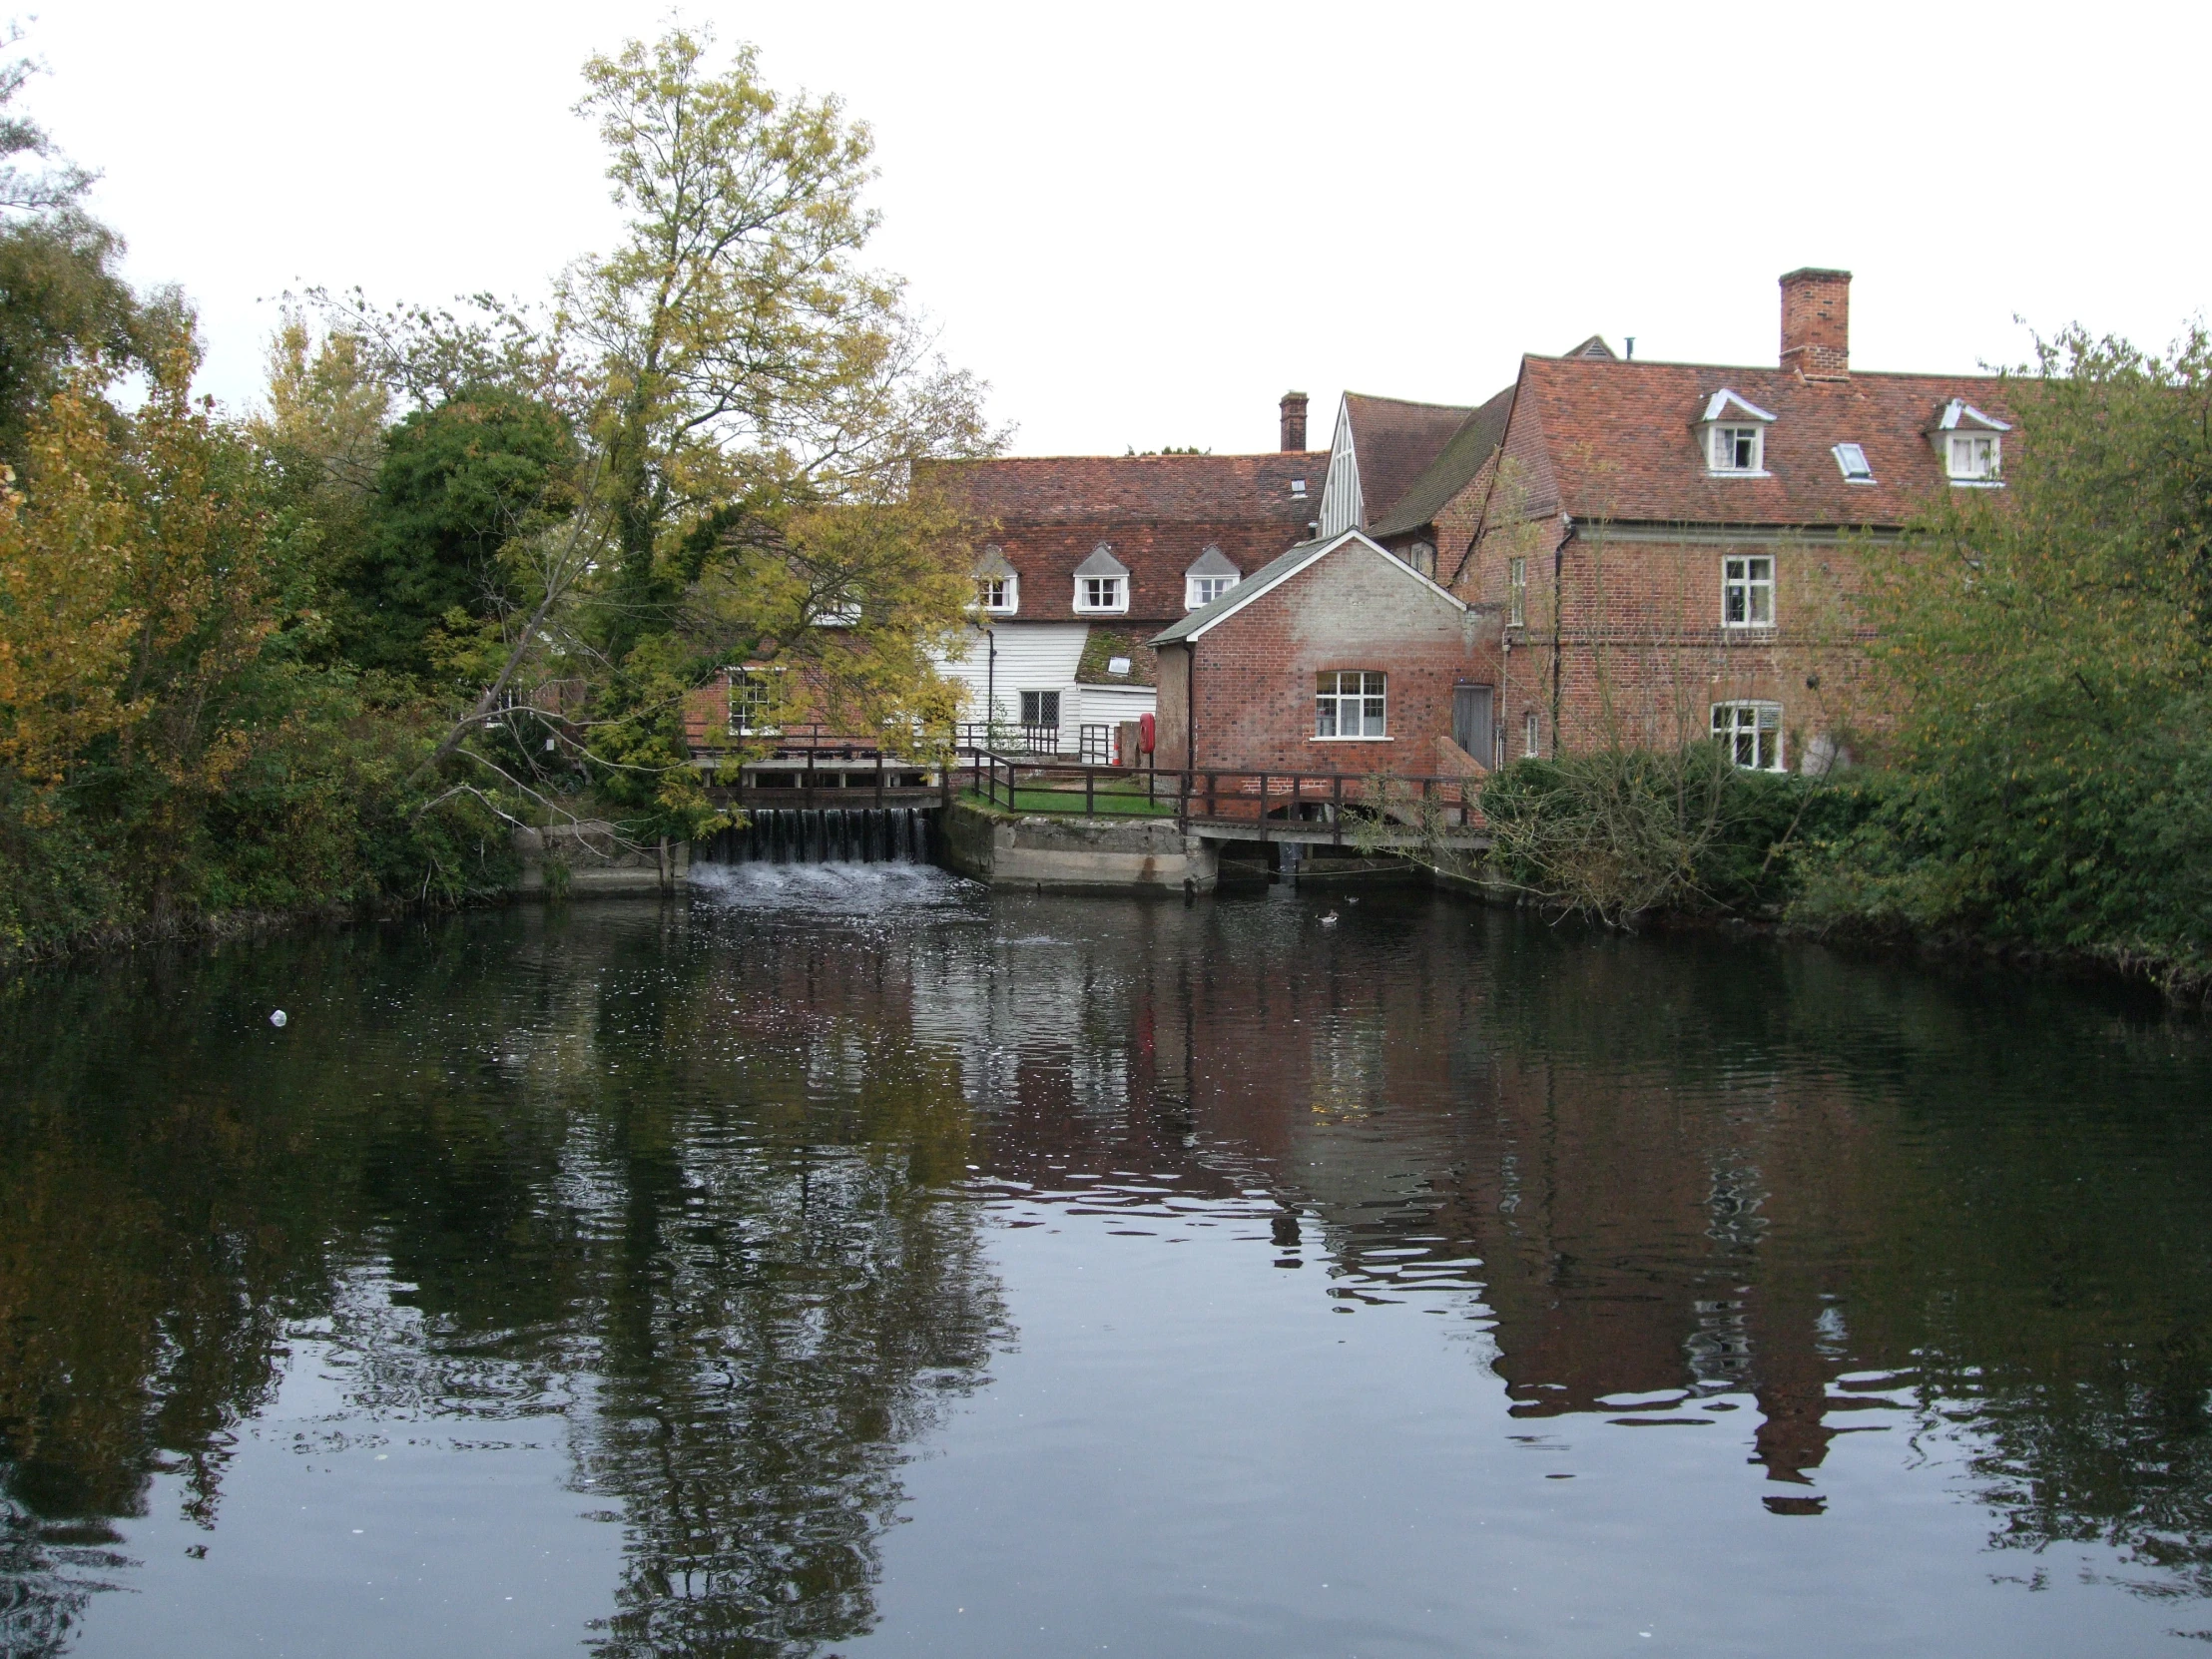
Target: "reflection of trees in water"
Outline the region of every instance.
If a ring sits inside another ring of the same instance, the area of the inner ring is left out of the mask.
[[[901,1450],[946,1396],[976,1378],[1003,1317],[956,1186],[965,1176],[967,1116],[952,1068],[927,1064],[902,1037],[895,987],[820,940],[794,968],[822,975],[792,1006],[714,982],[728,964],[667,949],[678,940],[531,918],[449,932],[434,948],[374,939],[296,941],[169,970],[138,964],[64,977],[0,1004],[0,1652],[38,1652],[62,1642],[115,1559],[105,1520],[143,1514],[154,1474],[181,1474],[187,1514],[213,1526],[232,1426],[268,1403],[292,1332],[313,1336],[352,1412],[442,1419],[564,1419],[592,1493],[624,1509],[629,1541],[618,1605],[600,1640],[609,1651],[777,1653],[864,1630],[870,1621],[875,1536],[897,1502]],[[320,1000],[273,1040],[260,1016],[308,986]]]
[[[1278,1248],[1326,1259],[1338,1292],[1452,1286],[1481,1295],[1515,1410],[1547,1415],[1641,1388],[1751,1389],[1761,1398],[1757,1478],[1799,1514],[1839,1424],[1838,1379],[1862,1371],[1967,1452],[1966,1477],[2009,1549],[2103,1539],[2148,1588],[2212,1594],[2212,1134],[2188,1037],[2018,983],[1990,993],[1805,953],[1660,941],[1582,940],[1449,904],[1377,895],[1322,943],[1253,909],[1068,905],[1054,944],[786,932],[748,936],[744,966],[674,931],[526,914],[427,935],[367,935],[21,982],[0,997],[0,1650],[51,1650],[117,1563],[104,1520],[143,1514],[156,1473],[174,1471],[192,1517],[214,1524],[231,1432],[270,1398],[289,1333],[315,1321],[356,1410],[562,1422],[587,1486],[628,1525],[618,1601],[596,1639],[611,1654],[799,1652],[863,1631],[902,1457],[947,1395],[978,1381],[1003,1316],[959,1187],[972,1160],[999,1177],[1117,1168],[1217,1198],[1267,1188]],[[943,1037],[973,1016],[965,1050],[912,1042],[917,1017]],[[990,1105],[974,1147],[959,1067]],[[277,1001],[299,1010],[282,1039],[261,1022]]]
[[[582,1431],[581,1460],[597,1488],[628,1499],[625,1573],[603,1646],[615,1654],[773,1654],[861,1633],[871,1624],[876,1539],[900,1497],[895,1470],[945,1390],[970,1385],[987,1357],[998,1310],[973,1229],[961,1213],[911,1182],[902,1162],[839,1149],[764,1152],[737,1146],[685,1161],[690,1183],[632,1221],[639,1233],[625,1284],[610,1283],[604,1396]]]

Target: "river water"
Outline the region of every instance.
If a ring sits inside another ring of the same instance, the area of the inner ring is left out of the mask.
[[[0,1652],[102,1655],[2187,1655],[2212,1639],[2212,1043],[2131,998],[1747,941],[1602,938],[1415,889],[1268,892],[1182,904],[990,894],[926,866],[717,869],[681,904],[582,903],[121,961],[0,986]]]

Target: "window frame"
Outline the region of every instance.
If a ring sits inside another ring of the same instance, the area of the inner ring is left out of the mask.
[[[1126,614],[1129,607],[1130,577],[1126,575],[1093,575],[1075,577],[1073,610],[1082,614]],[[1086,597],[1086,591],[1092,584],[1110,584],[1116,597],[1109,603],[1090,603]]]
[[[1845,441],[1836,444],[1830,449],[1846,482],[1855,485],[1872,485],[1878,482],[1863,444]],[[1858,470],[1854,470],[1853,463],[1846,457],[1847,450],[1857,457]]]
[[[2001,434],[1994,431],[1964,431],[1952,430],[1943,434],[1943,461],[1946,477],[1950,484],[1967,487],[1988,487],[2001,485]],[[1973,468],[1969,459],[1967,470],[1961,470],[1958,459],[1961,446],[1966,447],[1970,456],[1973,446],[1984,446],[1987,452],[1986,465],[1978,469]]]
[[[1507,627],[1526,627],[1527,560],[1525,556],[1516,556],[1507,560]]]
[[[1764,424],[1752,421],[1717,421],[1708,429],[1707,468],[1714,476],[1765,476],[1764,457]],[[1749,441],[1749,464],[1737,465],[1732,459],[1725,463],[1720,459],[1724,443],[1728,445],[1731,457],[1744,439]]]
[[[1772,554],[1726,554],[1723,560],[1722,627],[1732,631],[1772,630],[1776,625],[1776,560]],[[1764,593],[1766,615],[1762,618],[1755,614],[1762,589]],[[1731,615],[1739,593],[1743,600],[1741,617]],[[1753,574],[1754,567],[1764,565],[1766,573],[1763,578]],[[1734,573],[1737,566],[1744,567],[1741,575]]]
[[[1018,727],[1024,731],[1061,730],[1061,688],[1033,688],[1017,691]],[[1032,699],[1041,718],[1032,720],[1029,716]],[[1049,721],[1042,718],[1047,699],[1049,703],[1052,717]]]
[[[1224,596],[1239,584],[1242,575],[1223,573],[1212,573],[1201,575],[1186,575],[1185,611],[1193,611]],[[1201,584],[1211,585],[1215,591],[1201,594]]]
[[[734,668],[726,671],[726,735],[735,738],[777,736],[782,731],[779,725],[752,723],[741,714],[741,709],[772,709],[775,702],[774,682],[768,677],[783,673],[782,667],[770,666],[759,669]],[[757,687],[759,696],[740,696],[741,687],[751,690]]]
[[[1524,741],[1523,758],[1539,758],[1541,751],[1541,736],[1540,717],[1533,708],[1524,712],[1523,733]]]
[[[1377,670],[1334,670],[1318,672],[1315,677],[1315,725],[1311,742],[1389,742],[1387,672]],[[1356,705],[1355,717],[1362,730],[1348,733],[1342,730],[1346,705]],[[1376,730],[1366,730],[1371,719],[1376,724]],[[1347,680],[1354,682],[1353,689],[1346,689]]]
[[[979,577],[978,609],[987,614],[997,616],[1012,615],[1018,611],[1019,597],[1019,580],[1018,573]],[[994,602],[991,591],[995,588],[1004,590],[1002,599]]]
[[[1768,700],[1739,699],[1716,702],[1711,706],[1710,725],[1712,739],[1728,746],[1731,763],[1741,770],[1778,773],[1787,771],[1782,704]],[[1771,761],[1761,764],[1761,752],[1771,740]],[[1743,759],[1746,738],[1751,741],[1751,761]]]

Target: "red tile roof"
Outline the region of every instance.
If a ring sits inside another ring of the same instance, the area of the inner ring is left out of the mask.
[[[1349,392],[1343,397],[1351,424],[1365,517],[1368,524],[1381,524],[1390,517],[1392,509],[1475,412],[1472,407],[1421,403]]]
[[[1085,621],[1147,632],[1184,615],[1185,571],[1213,546],[1248,575],[1306,536],[1318,511],[1329,458],[1324,451],[1228,456],[1038,457],[935,463],[917,469],[916,488],[933,488],[991,526],[978,539],[996,548],[1020,577],[1016,621]],[[1131,572],[1129,611],[1108,617],[1073,610],[1074,570],[1102,544]],[[1294,480],[1304,480],[1306,493],[1292,494]]]
[[[1116,520],[1286,523],[1302,531],[1318,506],[1328,463],[1327,451],[1290,451],[1247,455],[1014,457],[987,460],[925,463],[916,469],[916,486],[934,488],[975,514],[1007,521],[1054,522]],[[1291,485],[1304,479],[1308,495],[1295,498]]]
[[[1898,526],[1946,479],[1928,435],[1950,398],[1959,397],[1988,415],[2007,420],[2002,381],[1990,377],[1854,372],[1846,378],[1808,380],[1783,369],[1531,356],[1525,359],[1505,451],[1523,467],[1531,515],[1565,511],[1580,520],[1792,526]],[[1695,426],[1714,392],[1726,388],[1776,417],[1765,429],[1765,478],[1709,476]],[[1831,449],[1844,441],[1863,446],[1877,482],[1848,484]]]

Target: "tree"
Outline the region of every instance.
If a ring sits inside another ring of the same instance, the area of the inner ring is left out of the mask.
[[[21,57],[0,64],[0,458],[21,460],[28,421],[76,374],[104,361],[146,367],[187,330],[182,297],[164,289],[142,300],[117,272],[125,246],[118,236],[83,212],[82,199],[95,177],[55,154],[46,133],[13,106],[37,66]],[[11,26],[0,41],[2,51],[21,38]],[[47,166],[28,168],[21,159],[35,158]]]
[[[557,411],[510,390],[480,389],[408,415],[385,435],[365,545],[359,563],[339,578],[351,603],[340,637],[345,656],[358,665],[421,676],[430,670],[429,635],[451,617],[471,622],[512,612],[520,596],[499,555],[509,541],[568,510],[574,481],[575,451],[569,428]]]
[[[2006,386],[2016,428],[2005,440],[2004,489],[1945,491],[1899,549],[1875,557],[1864,603],[1880,638],[1874,652],[1902,720],[1885,757],[1899,777],[1869,826],[1836,845],[1803,909],[1809,917],[1980,935],[2156,963],[2173,988],[2202,979],[2212,961],[2212,340],[2195,327],[2163,359],[2074,329],[2040,346],[2038,361]]]
[[[679,586],[662,562],[672,533],[721,504],[793,490],[803,500],[889,499],[902,489],[914,458],[981,451],[990,446],[975,381],[929,360],[927,334],[903,308],[900,284],[859,264],[876,217],[860,205],[872,143],[866,127],[846,121],[837,99],[785,98],[761,82],[753,48],[739,47],[726,73],[707,71],[708,37],[680,29],[589,62],[580,113],[596,119],[610,155],[608,174],[627,220],[626,241],[609,256],[581,261],[562,284],[562,323],[588,358],[599,390],[593,426],[616,524],[620,560],[605,627],[615,657],[668,619]]]

